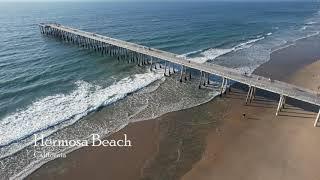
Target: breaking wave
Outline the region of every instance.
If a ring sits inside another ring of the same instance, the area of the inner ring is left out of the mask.
[[[225,55],[229,53],[238,51],[244,49],[249,48],[255,43],[261,40],[265,39],[264,35],[259,37],[255,38],[239,44],[231,48],[222,49],[218,48],[212,48],[205,50],[201,50],[190,52],[179,56],[182,57],[187,57],[187,59],[188,60],[199,63],[203,63],[209,61],[209,60],[213,60],[220,56]],[[194,54],[198,54],[201,56],[197,57],[188,57],[189,56]],[[273,35],[272,34],[272,33],[268,33],[267,36]]]
[[[85,116],[89,113],[95,111],[101,107],[115,102],[123,98],[129,94],[142,88],[163,77],[163,72],[148,72],[143,74],[138,74],[125,78],[114,84],[108,87],[104,88],[100,86],[94,85],[84,81],[77,81],[76,84],[77,88],[69,94],[59,94],[46,97],[35,102],[26,108],[9,115],[0,121],[0,147],[3,147],[27,138],[31,136],[35,133],[46,131],[53,127],[63,123],[73,123]]]

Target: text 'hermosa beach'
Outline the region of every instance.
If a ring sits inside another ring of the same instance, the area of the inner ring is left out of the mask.
[[[94,146],[102,146],[117,147],[115,146],[122,147],[131,147],[132,145],[131,140],[127,139],[127,134],[124,134],[124,138],[115,140],[114,139],[110,140],[107,139],[101,140],[99,134],[91,134],[91,141],[87,140],[79,140],[81,139],[75,140],[62,140],[58,139],[58,140],[51,139],[47,139],[42,135],[34,134],[34,146],[46,146],[69,147],[75,147]]]

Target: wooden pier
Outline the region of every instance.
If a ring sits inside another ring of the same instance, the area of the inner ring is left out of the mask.
[[[137,63],[139,66],[150,65],[150,69],[157,68],[165,68],[165,76],[175,72],[174,65],[181,65],[180,76],[181,83],[183,78],[187,79],[187,75],[186,68],[190,68],[201,71],[199,87],[201,89],[202,84],[206,84],[206,76],[208,80],[210,74],[222,77],[221,94],[227,88],[228,80],[230,80],[248,85],[249,89],[246,100],[246,103],[250,103],[255,96],[256,88],[275,93],[281,95],[276,113],[277,116],[284,106],[287,97],[288,97],[315,105],[320,106],[320,97],[316,92],[290,84],[256,75],[248,75],[234,69],[209,63],[198,63],[190,61],[176,54],[148,47],[100,35],[93,33],[83,31],[69,27],[63,26],[59,24],[47,24],[41,23],[39,25],[41,33],[59,38],[60,39],[80,46],[84,48],[91,49],[106,55],[115,56],[120,62],[120,60]],[[320,120],[320,109],[314,124],[315,128]],[[165,62],[165,65],[158,64],[155,62]]]

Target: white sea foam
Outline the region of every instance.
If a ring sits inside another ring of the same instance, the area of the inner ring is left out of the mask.
[[[261,38],[261,36],[254,39],[249,40],[246,42],[241,43],[231,48],[221,49],[215,48],[211,48],[207,50],[202,52],[200,50],[187,53],[179,56],[180,57],[186,57],[191,54],[195,54],[201,52],[200,54],[200,57],[187,58],[187,60],[188,60],[199,63],[203,63],[209,60],[213,60],[220,56],[225,55],[229,53],[239,51],[239,50],[251,47],[254,43],[264,39],[266,38],[262,36]],[[269,32],[270,36],[272,33],[270,34]]]
[[[317,22],[313,21],[309,21],[311,22],[307,22],[306,25],[310,25],[317,24]]]
[[[314,36],[318,36],[320,33],[320,31],[316,31],[318,32],[313,32],[302,37],[298,38],[295,39],[294,42],[304,39],[309,38]]]
[[[255,69],[259,67],[259,64],[255,64],[257,65],[248,66],[244,66],[236,68],[235,69],[241,73],[244,74],[245,73],[249,74],[249,75],[253,73]]]
[[[4,146],[16,141],[26,138],[36,132],[42,131],[59,124],[65,122],[77,120],[100,107],[107,105],[125,97],[129,93],[136,91],[163,77],[163,73],[148,72],[143,74],[137,74],[133,76],[125,78],[114,84],[108,87],[104,88],[82,81],[76,82],[77,88],[69,94],[58,94],[53,96],[49,96],[35,102],[26,108],[9,115],[0,121],[0,146]]]
[[[232,49],[218,49],[212,48],[200,53],[201,57],[187,58],[188,60],[199,63],[203,63],[209,60],[213,60],[220,56],[221,56],[228,53],[232,52]],[[185,56],[184,54],[183,56]]]
[[[197,51],[192,51],[184,54],[181,56],[187,56],[199,53],[200,53],[204,50],[195,50]]]
[[[318,25],[318,22],[314,21],[310,21],[304,24],[304,26],[299,30],[304,30],[302,31],[309,29],[307,30],[314,28],[319,29],[315,27]]]

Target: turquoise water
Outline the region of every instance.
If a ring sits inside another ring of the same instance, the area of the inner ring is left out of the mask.
[[[319,33],[320,3],[289,2],[275,3],[190,3],[22,3],[18,4],[10,3],[0,3],[0,156],[2,161],[12,164],[10,170],[0,171],[0,177],[10,177],[28,169],[28,165],[32,164],[32,158],[24,157],[25,161],[18,163],[18,157],[30,143],[30,137],[35,133],[43,133],[47,136],[73,132],[85,128],[79,124],[86,122],[86,118],[81,119],[90,113],[98,111],[102,107],[106,107],[104,111],[111,120],[105,120],[108,132],[121,127],[130,121],[130,117],[143,111],[140,119],[155,117],[167,112],[199,104],[213,97],[215,93],[205,92],[200,96],[197,91],[186,86],[180,86],[163,77],[163,71],[151,72],[146,68],[140,68],[132,64],[120,63],[113,58],[100,55],[41,35],[38,28],[37,24],[43,22],[54,22],[92,32],[180,54],[191,60],[201,63],[206,61],[251,72],[257,67],[268,60],[271,52],[287,45],[293,44],[295,40]],[[144,98],[150,97],[153,92],[152,98],[158,98],[158,103],[142,102]],[[153,86],[141,94],[134,92],[151,84]],[[124,104],[127,108],[116,111],[111,111],[118,104]],[[166,90],[174,95],[170,98],[163,95]],[[96,122],[87,117],[89,123]],[[78,128],[72,126],[76,121]],[[173,98],[180,96],[191,98]],[[108,107],[115,102],[114,107]],[[74,135],[75,139],[81,135]],[[160,104],[164,100],[166,104]]]

